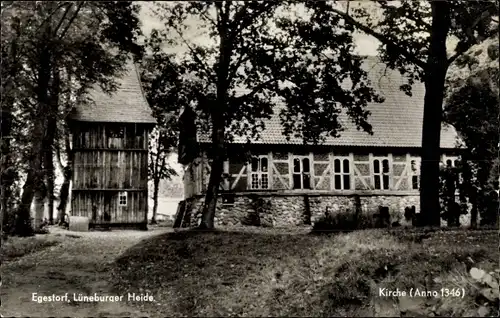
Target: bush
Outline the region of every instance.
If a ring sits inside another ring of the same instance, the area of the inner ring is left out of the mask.
[[[477,290],[476,302],[479,306],[478,311],[478,315],[483,317],[486,316],[497,316],[499,312],[500,300],[499,288],[500,276],[500,270],[497,269],[496,271],[488,273],[481,269],[475,268],[470,268],[470,276],[474,279],[476,292]]]
[[[330,213],[326,212],[324,216],[314,223],[313,232],[349,232],[360,229],[372,228],[374,225],[373,218],[365,214],[358,213],[347,210],[345,212],[335,213]]]

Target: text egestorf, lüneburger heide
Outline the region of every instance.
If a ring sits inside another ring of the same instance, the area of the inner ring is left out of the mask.
[[[53,302],[121,302],[125,301],[134,302],[153,302],[154,298],[151,294],[147,293],[128,293],[125,295],[102,295],[95,293],[89,295],[85,295],[80,293],[67,293],[58,295],[54,294],[50,295],[41,295],[37,293],[32,293],[32,297],[31,300],[38,303]]]

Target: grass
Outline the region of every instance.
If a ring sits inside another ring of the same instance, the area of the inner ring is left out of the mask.
[[[121,293],[140,290],[154,295],[157,303],[145,305],[145,309],[161,316],[369,316],[391,314],[393,300],[377,297],[379,287],[403,290],[414,288],[430,289],[451,288],[458,284],[457,276],[466,275],[471,263],[488,271],[498,266],[498,233],[493,231],[446,231],[424,232],[420,230],[397,231],[377,230],[365,230],[349,233],[320,236],[307,234],[302,229],[292,231],[248,228],[243,230],[222,230],[210,232],[181,231],[149,239],[130,249],[116,261],[113,276],[114,288]],[[461,301],[461,308],[450,307],[450,303],[457,299],[422,300],[417,304],[421,310],[433,310],[439,314],[463,314],[475,309],[473,292],[464,281],[460,280],[469,293]]]
[[[11,261],[18,258],[28,254],[34,253],[58,244],[60,243],[60,240],[52,238],[49,238],[45,235],[37,235],[30,237],[10,237],[2,242],[0,249],[0,258],[2,263],[7,261]]]
[[[91,296],[94,292],[100,295],[117,295],[109,289],[109,279],[110,269],[116,258],[143,239],[163,233],[171,230],[155,228],[149,231],[127,230],[84,232],[72,232],[56,226],[49,226],[49,234],[26,238],[9,237],[6,245],[2,245],[2,249],[15,259],[1,265],[2,281],[2,314],[6,317],[140,317],[147,316],[123,302],[73,302],[70,296],[70,302],[50,302],[38,303],[32,300],[32,293],[36,291],[40,296],[80,293]],[[49,249],[45,247],[60,241],[62,243]],[[25,255],[17,259],[21,254]]]

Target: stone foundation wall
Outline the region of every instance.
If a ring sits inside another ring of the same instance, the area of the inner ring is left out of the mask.
[[[281,227],[307,225],[312,225],[328,211],[328,213],[342,213],[348,210],[352,212],[356,211],[356,197],[333,195],[309,196],[299,195],[275,196],[263,195],[258,197],[265,203],[259,214],[261,226],[272,227]],[[411,220],[405,220],[405,208],[414,206],[416,211],[419,212],[419,196],[391,196],[368,195],[358,196],[362,214],[374,214],[379,212],[379,206],[388,206],[392,222],[397,222],[404,226],[411,225]],[[243,225],[252,214],[256,214],[256,198],[249,195],[237,195],[234,200],[234,204],[223,204],[219,197],[215,219],[216,226],[226,226]],[[192,198],[192,207],[190,213],[190,226],[197,226],[200,221],[202,205],[205,198]]]
[[[378,213],[381,205],[389,208],[389,213],[391,217],[390,223],[397,222],[404,226],[411,225],[411,220],[405,220],[405,208],[414,206],[416,211],[420,210],[419,200],[420,200],[419,196],[359,196],[361,210],[361,214],[366,215],[372,215]],[[309,199],[311,203],[311,220],[313,224],[320,218],[325,215],[327,208],[329,213],[342,213],[347,211],[356,212],[356,199],[352,196],[321,196],[319,197],[312,197]]]

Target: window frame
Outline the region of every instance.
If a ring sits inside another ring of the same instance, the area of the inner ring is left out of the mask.
[[[441,162],[444,167],[455,168],[457,168],[457,163],[459,163],[461,159],[460,156],[445,156],[445,154],[442,158]]]
[[[332,162],[332,170],[331,168],[332,180],[331,184],[332,186],[332,190],[337,191],[352,190],[352,171],[353,171],[351,158],[346,156],[334,156]],[[337,172],[335,165],[336,160],[340,160],[340,172]],[[340,176],[340,187],[338,190],[336,187],[336,176]],[[345,167],[344,165],[346,159],[348,163],[348,172],[345,172]],[[346,175],[348,178],[348,188],[345,187],[345,179]]]
[[[268,155],[258,155],[256,156],[252,156],[249,163],[248,169],[249,171],[248,186],[250,190],[271,190],[270,175],[270,161]],[[266,172],[262,170],[262,159],[266,159],[267,163],[267,167]],[[253,171],[253,164],[255,159],[259,160],[258,161],[257,171]],[[263,187],[263,176],[265,176],[267,180],[267,187]],[[254,187],[254,175],[257,176],[257,185],[258,186]]]
[[[113,124],[109,125],[107,125],[105,129],[106,129],[106,138],[122,139],[125,137],[126,133],[126,129],[125,125]]]
[[[128,205],[128,192],[124,191],[122,191],[118,193],[118,206],[120,207],[124,207]],[[122,203],[122,198],[124,198],[124,203]]]
[[[393,171],[392,166],[392,161],[390,156],[374,156],[371,161],[371,170],[373,186],[375,190],[382,191],[390,191],[393,187],[392,183],[393,181],[392,175]],[[384,166],[383,162],[387,159],[388,171],[384,173]],[[375,172],[375,162],[378,162],[379,166],[379,172]],[[381,186],[377,189],[377,184],[375,180],[378,178],[380,178],[379,185]],[[387,188],[385,188],[385,184],[384,179],[385,176],[387,176]]]
[[[292,190],[312,190],[313,188],[312,181],[313,183],[312,176],[312,172],[313,167],[311,159],[309,155],[292,155],[292,164],[289,168],[291,171],[292,178],[291,180],[292,186]],[[300,187],[297,188],[295,185],[295,175],[300,175]],[[304,160],[307,159],[309,164],[308,172],[304,172]],[[295,160],[298,159],[299,163],[300,171],[295,173]],[[304,187],[304,177],[308,175],[309,181],[309,187]]]

